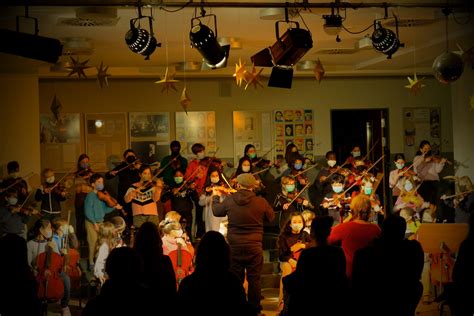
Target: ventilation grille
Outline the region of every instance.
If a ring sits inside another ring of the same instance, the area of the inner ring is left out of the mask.
[[[57,22],[58,27],[59,26],[63,26],[84,27],[93,27],[114,26],[118,23],[119,19],[120,18],[59,18]]]

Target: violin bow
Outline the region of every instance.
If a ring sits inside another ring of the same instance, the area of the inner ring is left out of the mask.
[[[308,188],[311,183],[309,181],[308,184],[305,185],[300,191],[289,203],[292,204],[304,191]]]
[[[385,155],[382,155],[371,167],[366,170],[359,176],[355,179],[359,178],[359,179],[364,176],[368,174],[368,172],[372,169],[383,159]],[[344,191],[339,195],[345,196],[345,194],[357,184],[357,179],[356,181]]]
[[[180,186],[178,190],[181,191],[184,186],[188,183],[201,168],[201,167],[200,163],[199,166],[190,174],[188,178],[184,180],[183,184]],[[208,157],[207,160],[209,163],[216,158],[216,155],[219,150],[219,147],[217,147],[215,153],[214,151],[214,155],[212,157]]]
[[[29,173],[23,177],[21,177],[17,179],[11,184],[5,188],[0,189],[0,193],[2,193],[6,191],[12,187],[19,183],[23,180],[28,179],[34,175],[35,173],[33,172],[31,172]]]
[[[160,168],[156,174],[153,178],[153,179],[158,178],[159,175],[165,170],[175,161],[181,156],[179,153],[178,155],[169,161],[164,167]]]
[[[263,160],[265,156],[269,154],[269,153],[273,151],[273,150],[276,146],[276,144],[274,144],[270,149],[261,156],[259,160],[258,160],[254,163],[253,164],[257,165],[259,163]]]
[[[272,168],[273,167],[268,167],[266,168],[256,172],[252,173],[252,175],[257,175],[261,173],[265,172]]]
[[[311,166],[312,167],[306,168],[305,170],[299,171],[297,174],[293,175],[289,175],[294,178],[295,178],[300,175],[305,173],[310,170],[318,166],[319,164],[317,163]]]
[[[379,137],[376,142],[373,145],[365,156],[364,156],[362,160],[364,161],[368,158],[370,154],[375,148],[378,143],[379,143],[380,139]]]
[[[473,193],[474,192],[474,188],[473,190],[470,190],[463,192],[458,193],[453,195],[447,196],[443,197],[445,198],[439,198],[443,200],[444,200],[453,198],[464,195],[469,193]]]
[[[221,175],[223,179],[230,189],[234,189],[232,187],[226,178],[223,172],[222,171]]]
[[[407,168],[407,169],[401,173],[402,176],[409,170],[414,167],[414,163],[413,163],[408,167]]]
[[[126,166],[123,167],[116,171],[117,174],[126,169],[132,165],[137,163],[142,161],[138,158],[136,159],[131,163],[127,163]]]
[[[75,167],[72,168],[65,174],[50,188],[48,189],[52,190],[58,186],[67,176],[73,173],[73,171],[77,168]]]

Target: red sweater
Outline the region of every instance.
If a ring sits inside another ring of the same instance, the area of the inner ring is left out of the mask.
[[[366,223],[368,224],[351,221],[351,222],[341,224],[333,227],[330,235],[328,239],[329,244],[333,244],[341,242],[346,260],[346,272],[348,277],[351,278],[352,274],[352,270],[353,258],[356,251],[369,245],[371,241],[380,236],[381,230],[376,224]]]

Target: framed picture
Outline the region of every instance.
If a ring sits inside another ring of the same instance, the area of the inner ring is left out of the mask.
[[[200,143],[204,145],[208,154],[211,154],[217,150],[216,141],[215,111],[192,111],[187,113],[183,112],[176,112],[176,138],[181,142],[182,148],[182,154],[192,159],[193,155],[191,149],[192,145],[196,143]]]

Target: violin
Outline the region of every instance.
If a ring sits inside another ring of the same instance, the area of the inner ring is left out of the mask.
[[[118,203],[116,199],[111,196],[107,191],[103,190],[101,191],[97,191],[97,195],[100,200],[105,202],[107,205],[107,206],[112,208],[116,206],[117,206]]]
[[[57,182],[56,183],[49,186],[44,189],[44,192],[48,194],[52,193],[58,195],[68,198],[69,196],[66,186],[63,183]]]
[[[10,205],[9,207],[10,211],[14,214],[17,213],[21,213],[28,216],[35,215],[39,214],[40,212],[38,210],[31,206],[26,207],[21,205]]]
[[[38,297],[40,300],[57,301],[63,297],[64,293],[64,283],[60,276],[63,265],[62,259],[60,255],[54,252],[52,247],[48,244],[44,252],[38,255],[37,264],[38,272],[36,278],[38,285]]]
[[[206,193],[211,193],[214,191],[220,192],[221,193],[225,195],[229,195],[233,193],[237,192],[237,190],[233,188],[227,186],[219,185],[212,185],[205,188],[205,190]]]
[[[341,208],[346,205],[351,203],[351,197],[346,197],[344,193],[334,193],[331,199],[328,201],[321,203],[321,206],[324,208],[329,208],[334,207]]]
[[[304,204],[302,203],[306,200],[303,198],[298,196],[300,195],[298,191],[294,190],[296,191],[287,193],[287,197],[289,201],[294,201],[298,204]]]

